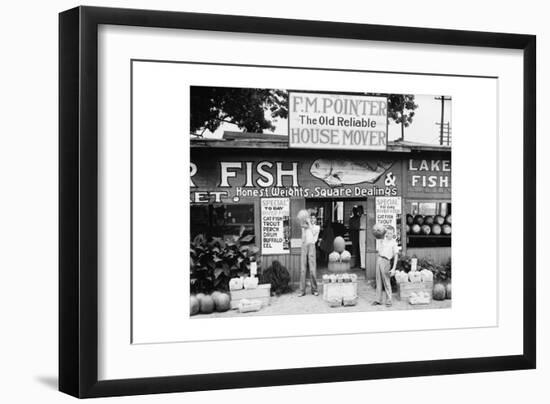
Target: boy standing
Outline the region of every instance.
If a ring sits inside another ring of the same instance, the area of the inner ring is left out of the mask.
[[[394,237],[394,230],[393,226],[387,226],[384,239],[380,240],[378,244],[377,251],[378,252],[376,266],[376,300],[371,304],[378,305],[382,304],[382,288],[384,288],[386,295],[386,306],[391,308],[392,302],[392,293],[390,280],[390,276],[394,276],[396,268],[399,248]],[[393,260],[393,266],[390,270],[392,258]]]
[[[306,295],[306,277],[307,267],[309,263],[309,266],[312,295],[318,296],[318,291],[316,275],[316,243],[318,239],[320,228],[316,223],[316,219],[314,215],[310,213],[310,217],[306,219],[302,225],[302,235],[301,258],[300,289],[299,297]]]

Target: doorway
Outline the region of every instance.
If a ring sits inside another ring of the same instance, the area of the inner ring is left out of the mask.
[[[320,230],[319,239],[316,246],[317,254],[317,264],[319,268],[326,268],[328,265],[328,256],[333,250],[333,242],[336,237],[340,236],[345,239],[346,250],[349,251],[352,257],[351,262],[351,268],[359,269],[361,265],[360,255],[366,251],[366,245],[362,250],[360,247],[360,218],[358,214],[360,211],[359,206],[361,206],[365,215],[367,206],[366,199],[312,199],[305,200],[305,207],[315,213]]]

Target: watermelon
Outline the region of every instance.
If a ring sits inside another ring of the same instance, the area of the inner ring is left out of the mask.
[[[416,215],[414,218],[414,223],[419,225],[422,226],[424,222],[424,217],[421,215]]]
[[[336,252],[338,251],[334,251],[330,253],[328,257],[329,262],[339,262],[341,257],[340,253]]]
[[[441,225],[434,223],[431,228],[431,230],[432,234],[436,235],[440,235],[442,230]]]
[[[411,228],[412,233],[415,234],[419,234],[421,230],[421,228],[418,224],[414,224]]]
[[[297,215],[297,220],[299,221],[300,225],[303,225],[308,218],[310,218],[310,215],[308,211],[304,209],[303,209],[299,211]]]
[[[396,271],[395,276],[396,282],[399,283],[407,282],[409,281],[408,276],[408,274],[403,271]]]
[[[351,260],[351,255],[349,251],[345,250],[340,254],[340,256],[341,260],[346,262]]]
[[[452,299],[452,288],[451,283],[447,283],[446,288],[446,299]]]
[[[448,235],[452,234],[451,233],[451,225],[447,224],[445,224],[442,226],[442,230],[443,234]]]
[[[407,224],[405,227],[406,230],[406,234],[409,234],[411,229],[410,227],[411,226]]]
[[[425,269],[423,269],[420,271],[421,275],[421,280],[424,282],[429,282],[433,281],[433,272],[429,270]]]
[[[337,236],[334,240],[333,242],[334,250],[339,253],[342,253],[345,249],[345,241],[341,236]]]
[[[240,277],[236,277],[231,279],[230,278],[229,285],[230,290],[238,290],[243,288],[243,279],[239,278]]]
[[[255,276],[247,276],[249,277],[245,277],[243,284],[245,289],[254,289],[258,287],[259,282],[259,278],[258,278]]]
[[[439,283],[435,285],[433,291],[433,299],[436,300],[444,300],[446,296],[446,289],[445,285]]]
[[[397,283],[401,283],[401,279],[403,279],[403,271],[398,270],[396,271],[394,276]]]
[[[430,226],[425,224],[426,225],[422,225],[421,229],[423,234],[428,235],[431,233],[431,228]]]
[[[421,282],[422,280],[422,276],[420,272],[421,271],[410,271],[408,274],[409,281],[412,282]]]
[[[411,225],[414,223],[414,218],[411,214],[407,214],[406,217],[406,224],[410,226]]]
[[[445,223],[449,224],[453,223],[451,221],[451,214],[448,214],[445,218]]]
[[[216,292],[212,294],[212,295],[214,302],[216,311],[220,312],[224,312],[230,309],[230,297],[228,294],[219,292],[217,294]]]
[[[425,225],[429,225],[431,226],[434,222],[434,217],[430,215],[424,217],[424,223]]]
[[[445,221],[445,219],[444,217],[440,215],[436,215],[434,218],[434,223],[441,225],[443,225]]]
[[[213,312],[214,310],[215,305],[214,300],[211,295],[203,295],[203,297],[199,300],[200,304],[200,312],[205,314],[209,314]]]
[[[377,223],[373,226],[373,230],[372,231],[375,238],[379,239],[383,239],[385,235],[386,231],[386,229],[384,225]]]
[[[190,314],[191,316],[195,315],[199,312],[200,306],[200,304],[198,298],[195,296],[190,296]]]

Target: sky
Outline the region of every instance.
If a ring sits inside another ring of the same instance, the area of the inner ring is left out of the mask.
[[[439,144],[439,126],[435,123],[441,121],[441,101],[435,99],[436,95],[415,95],[415,101],[418,107],[415,111],[415,115],[412,123],[409,127],[405,128],[405,140],[410,141],[429,144]],[[213,133],[206,131],[203,136],[210,138],[221,138],[224,131],[242,131],[235,124],[224,123]],[[280,119],[272,120],[275,127],[274,132],[266,131],[265,133],[277,134],[286,136],[288,132],[287,119]],[[391,121],[388,127],[388,140],[391,141],[398,139],[401,135],[401,126]],[[451,122],[451,134],[452,132],[452,101],[444,101],[444,122]],[[271,119],[267,111],[265,116]]]

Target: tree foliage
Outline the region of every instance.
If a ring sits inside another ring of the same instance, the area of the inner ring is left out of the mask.
[[[415,110],[419,107],[415,102],[415,96],[408,94],[388,94],[388,118],[401,125],[401,130],[402,134],[400,138],[404,139],[404,128],[408,127],[413,122],[413,118],[415,115]]]
[[[192,86],[191,91],[191,133],[203,132],[206,128],[213,133],[224,122],[233,124],[248,132],[261,133],[265,130],[274,130],[274,126],[271,120],[265,117],[268,110],[272,118],[288,118],[288,94],[285,90],[244,88],[210,87]]]
[[[288,94],[287,90],[247,88],[191,86],[191,133],[199,134],[206,130],[213,132],[223,123],[230,123],[247,132],[262,133],[266,130],[275,130],[272,120],[268,117],[286,119],[288,115]],[[415,102],[415,96],[408,94],[381,94],[367,93],[367,95],[388,96],[388,119],[400,124],[402,129],[402,138],[404,138],[404,129],[412,123],[418,106]]]

